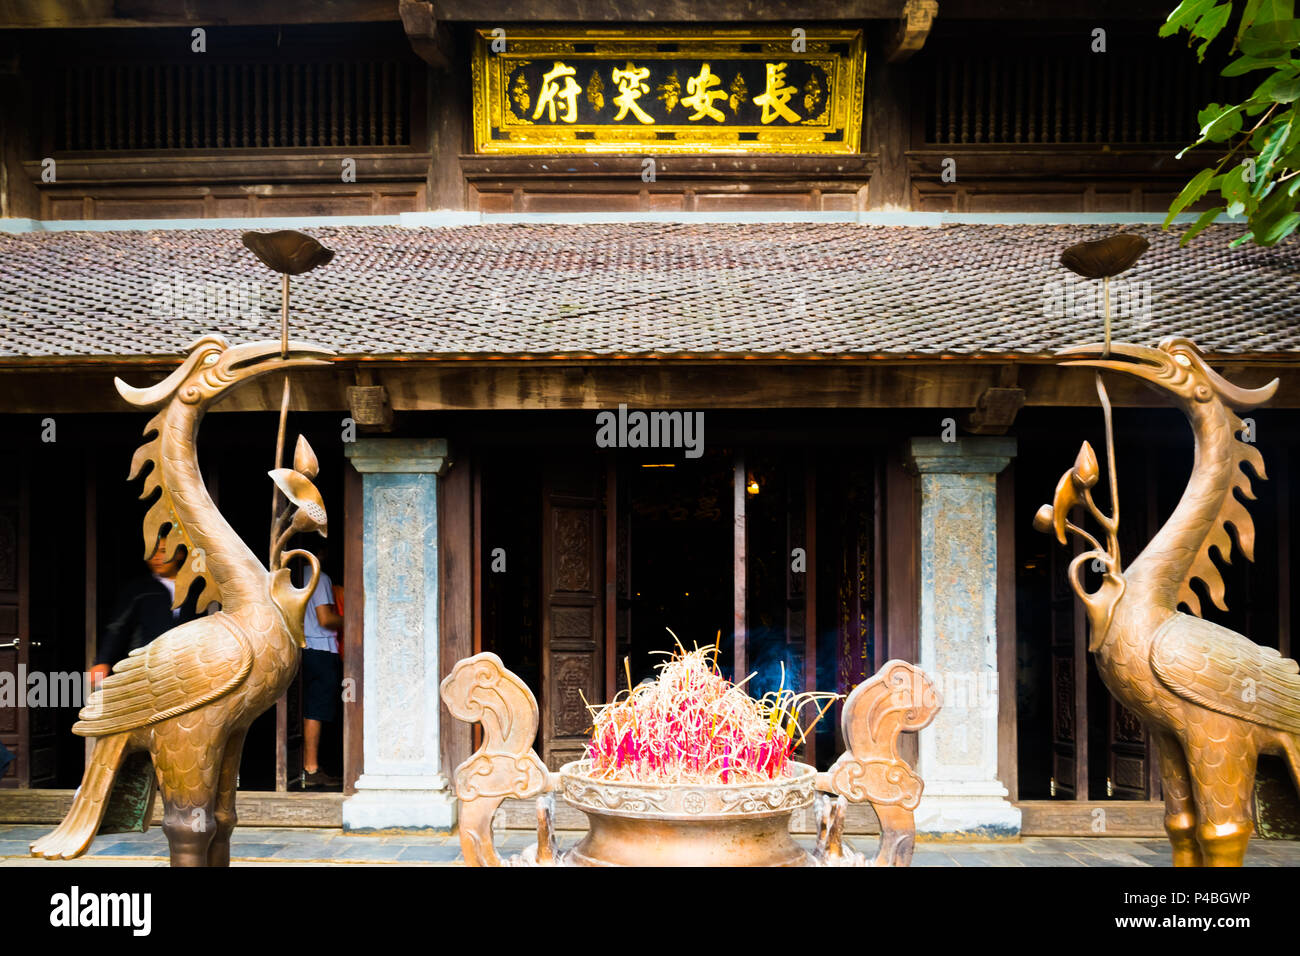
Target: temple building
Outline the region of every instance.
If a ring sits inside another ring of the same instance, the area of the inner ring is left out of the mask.
[[[342,792],[302,792],[301,698],[297,687],[250,730],[241,768],[240,822],[374,829],[455,825],[449,775],[474,749],[474,733],[441,705],[437,684],[458,659],[490,649],[533,688],[541,710],[537,751],[552,770],[581,754],[593,704],[650,675],[662,649],[717,642],[725,672],[760,692],[783,686],[846,693],[894,657],[920,664],[945,697],[938,720],[906,744],[927,784],[917,827],[938,838],[1163,834],[1158,767],[1143,728],[1105,692],[1087,649],[1087,623],[1065,579],[1071,554],[1031,526],[1084,439],[1105,448],[1092,374],[1055,364],[1054,350],[1102,338],[1102,288],[1059,265],[1065,247],[1125,230],[1146,236],[1151,249],[1109,287],[1115,339],[1153,345],[1168,334],[1191,338],[1225,377],[1251,387],[1279,377],[1277,398],[1249,422],[1270,478],[1255,484],[1256,562],[1226,565],[1227,612],[1203,600],[1206,615],[1290,656],[1294,461],[1300,430],[1300,336],[1293,318],[1300,264],[1296,245],[1229,247],[1241,226],[1216,224],[1184,248],[1161,220],[1185,182],[1216,155],[1174,156],[1197,136],[1196,110],[1234,90],[1179,39],[1156,38],[1170,3],[1135,0],[1097,19],[1050,0],[811,0],[796,12],[765,2],[667,0],[632,11],[610,0],[336,2],[293,9],[197,0],[185,8],[42,0],[0,21],[0,556],[0,676],[86,672],[121,589],[140,569],[141,483],[124,480],[147,417],[120,400],[112,382],[159,382],[199,336],[216,331],[232,343],[279,337],[280,283],[239,241],[244,231],[302,230],[335,252],[332,262],[291,280],[291,337],[335,350],[328,368],[295,370],[288,428],[315,448],[330,525],[322,562],[341,589],[344,718],[324,744],[343,780]],[[1124,554],[1135,555],[1177,504],[1193,459],[1183,415],[1131,380],[1114,378]],[[241,387],[207,418],[197,444],[205,481],[222,514],[255,550],[264,541],[281,377]],[[56,822],[85,766],[74,701],[7,704],[0,694],[0,742],[17,756],[0,783],[0,822]],[[835,707],[806,740],[803,759],[825,768],[844,747]],[[532,807],[506,803],[507,825],[532,826]],[[865,806],[852,828],[875,826]]]

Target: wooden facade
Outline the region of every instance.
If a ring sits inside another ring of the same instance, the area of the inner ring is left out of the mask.
[[[246,2],[177,17],[149,3],[127,17],[108,4],[47,3],[0,37],[0,110],[0,216],[62,221],[379,215],[440,210],[496,213],[949,211],[953,212],[1161,212],[1203,160],[1171,158],[1194,134],[1183,121],[1220,92],[1189,51],[1154,39],[1164,4],[1107,4],[1108,52],[1090,52],[1091,27],[1052,2],[945,3],[933,24],[911,23],[900,0],[811,5],[808,17],[864,30],[867,60],[860,149],[848,155],[660,155],[648,181],[642,155],[503,155],[472,152],[471,37],[475,28],[518,19],[510,4],[349,2],[276,14]],[[587,724],[583,700],[605,699],[625,683],[623,660],[644,652],[645,592],[637,592],[649,493],[641,468],[670,462],[590,451],[590,412],[620,405],[718,411],[726,453],[679,509],[706,513],[720,550],[703,585],[726,593],[699,613],[718,631],[737,676],[776,647],[806,684],[846,690],[889,658],[918,658],[920,491],[904,465],[903,443],[968,415],[990,390],[1010,384],[1024,392],[1025,412],[1000,430],[1020,439],[1022,455],[998,480],[999,777],[1025,812],[1025,833],[1090,833],[1093,808],[1127,800],[1108,833],[1159,833],[1158,781],[1146,740],[1098,687],[1080,617],[1054,551],[1026,538],[1029,516],[1048,492],[1038,462],[1064,461],[1045,413],[1093,405],[1092,380],[1033,357],[985,356],[950,360],[598,359],[577,354],[546,362],[354,358],[303,376],[298,400],[332,430],[353,386],[383,386],[396,419],[384,435],[448,438],[455,464],[439,482],[441,666],[481,650],[497,650],[538,690],[544,718],[539,750],[552,768],[577,753]],[[135,421],[104,411],[114,374],[160,375],[169,363],[150,360],[0,361],[0,443],[20,465],[0,471],[0,670],[29,665],[35,614],[88,662],[113,576],[117,464],[68,483],[62,529],[85,543],[79,620],[57,615],[50,584],[29,579],[42,545],[30,527],[32,485],[46,470],[33,430],[39,415],[113,418],[95,448],[125,464]],[[1282,378],[1265,456],[1277,474],[1265,493],[1277,534],[1276,571],[1245,631],[1290,652],[1294,472],[1300,373],[1290,356],[1244,355],[1223,374]],[[1136,384],[1113,383],[1131,475],[1141,475],[1141,503],[1124,506],[1152,527],[1171,508],[1153,448],[1182,448]],[[77,756],[50,743],[59,729],[0,711],[0,738],[19,758],[1,787],[46,788],[75,786]],[[338,455],[332,499],[341,503],[345,632],[359,635],[363,625],[362,479]],[[360,771],[365,678],[361,653],[345,654],[344,780],[350,792]],[[791,26],[776,5],[670,1],[658,21],[705,24],[747,19]],[[262,434],[267,415],[279,402],[275,382],[242,390],[226,408],[225,448],[239,441],[235,419]],[[538,21],[626,27],[614,2],[534,4]],[[284,790],[293,771],[287,706],[255,760],[273,766],[271,787]],[[444,716],[441,744],[448,767],[471,753],[470,730]],[[833,721],[808,742],[806,758],[825,765],[840,746]],[[499,547],[520,583],[506,591],[492,561]],[[855,435],[851,473],[839,470],[844,433]],[[207,28],[207,53],[191,52],[191,28]],[[787,573],[793,549],[806,552],[806,573]],[[245,494],[230,479],[220,492],[235,508]],[[544,417],[546,438],[513,416]],[[886,427],[868,412],[897,409]],[[275,803],[267,819],[291,819]]]
[[[640,155],[511,155],[473,153],[470,78],[474,26],[492,22],[471,10],[456,14],[405,0],[382,18],[364,4],[349,5],[362,22],[340,23],[325,14],[310,23],[267,24],[262,13],[147,27],[126,17],[77,18],[54,4],[26,30],[0,30],[0,96],[15,107],[0,117],[0,216],[64,219],[197,218],[387,214],[431,210],[476,210],[489,213],[574,211],[811,211],[896,210],[1106,212],[1162,210],[1203,159],[1172,157],[1196,132],[1189,128],[1198,106],[1228,94],[1225,82],[1178,42],[1157,40],[1154,30],[1165,14],[1159,4],[1107,11],[1105,52],[1092,52],[1094,25],[1053,4],[968,4],[951,14],[949,3],[925,30],[913,23],[906,55],[898,50],[904,3],[859,4],[870,16],[837,10],[823,19],[864,31],[867,65],[860,151],[839,155],[663,154],[648,182]],[[682,9],[682,25],[734,23],[738,11],[724,1]],[[529,5],[536,23],[565,23],[561,3]],[[585,7],[570,21],[574,29],[615,26]],[[206,28],[206,53],[194,53],[187,25]],[[753,23],[799,26],[774,7]],[[525,15],[516,10],[501,20],[504,29]]]

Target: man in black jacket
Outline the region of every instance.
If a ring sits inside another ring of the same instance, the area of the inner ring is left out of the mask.
[[[91,669],[92,686],[96,688],[109,673],[112,666],[127,657],[132,650],[143,647],[168,630],[197,617],[194,594],[188,595],[180,608],[172,609],[176,577],[187,555],[185,547],[181,546],[173,560],[167,561],[166,539],[160,536],[153,553],[146,561],[149,573],[129,582],[121,593],[110,620],[100,639],[94,665]]]

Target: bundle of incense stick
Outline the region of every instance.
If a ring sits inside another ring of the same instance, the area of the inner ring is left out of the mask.
[[[686,651],[680,645],[658,668],[658,678],[643,682],[604,706],[588,705],[594,719],[593,735],[586,748],[592,778],[670,783],[745,783],[790,776],[792,754],[839,695],[813,692],[798,693],[784,688],[784,667],[780,689],[754,700],[742,688],[754,675],[735,685],[720,674],[717,665],[718,646]],[[801,710],[825,701],[805,730],[798,719]]]

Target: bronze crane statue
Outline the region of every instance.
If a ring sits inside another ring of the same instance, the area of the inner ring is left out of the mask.
[[[197,339],[180,368],[152,388],[134,388],[117,379],[118,392],[134,406],[159,410],[145,428],[146,441],[133,456],[130,478],[144,474],[144,497],[158,493],[144,520],[145,548],[150,551],[164,528],[170,552],[185,544],[189,554],[176,580],[175,601],[179,606],[197,578],[205,582],[197,606],[219,601],[221,610],[172,629],[121,662],[90,697],[72,731],[95,740],[80,788],[65,819],[53,832],[30,845],[33,856],[68,859],[84,854],[98,831],[123,762],[133,752],[150,755],[164,802],[164,827],[173,866],[228,865],[235,812],[236,778],[248,726],[284,693],[298,668],[305,606],[318,580],[319,564],[308,551],[281,552],[288,535],[283,536],[267,570],[232,529],[209,496],[198,467],[195,443],[204,412],[234,386],[265,374],[323,362],[329,351],[295,342],[270,341],[231,346],[217,335]],[[293,490],[293,519],[280,522],[282,528],[325,531],[325,512],[311,481],[317,460],[301,439],[293,468],[271,473],[277,484]],[[306,588],[293,588],[285,560],[300,554],[313,571]]]
[[[1251,390],[1233,384],[1210,368],[1198,347],[1186,338],[1170,337],[1155,348],[1119,343],[1063,349],[1064,364],[1125,373],[1170,396],[1189,419],[1195,440],[1194,468],[1178,506],[1137,558],[1125,569],[1118,551],[1115,464],[1111,455],[1112,514],[1101,513],[1091,496],[1100,474],[1092,448],[1085,441],[1074,466],[1060,479],[1053,504],[1040,508],[1034,525],[1065,543],[1067,531],[1082,537],[1092,548],[1075,557],[1069,567],[1070,585],[1088,611],[1090,643],[1102,681],[1121,704],[1138,716],[1157,746],[1166,810],[1164,821],[1176,866],[1240,866],[1254,827],[1250,810],[1258,753],[1281,753],[1300,784],[1300,664],[1229,629],[1201,619],[1201,604],[1191,582],[1200,579],[1217,608],[1226,609],[1223,580],[1210,555],[1215,548],[1226,562],[1233,547],[1227,525],[1233,526],[1241,552],[1253,561],[1254,526],[1247,508],[1235,493],[1253,499],[1247,463],[1261,480],[1266,477],[1260,451],[1240,438],[1245,425],[1235,412],[1259,407],[1274,396],[1278,381]],[[1070,520],[1069,512],[1081,504],[1105,530],[1106,545]],[[1080,578],[1080,569],[1094,560],[1102,570],[1101,586],[1089,594]]]

